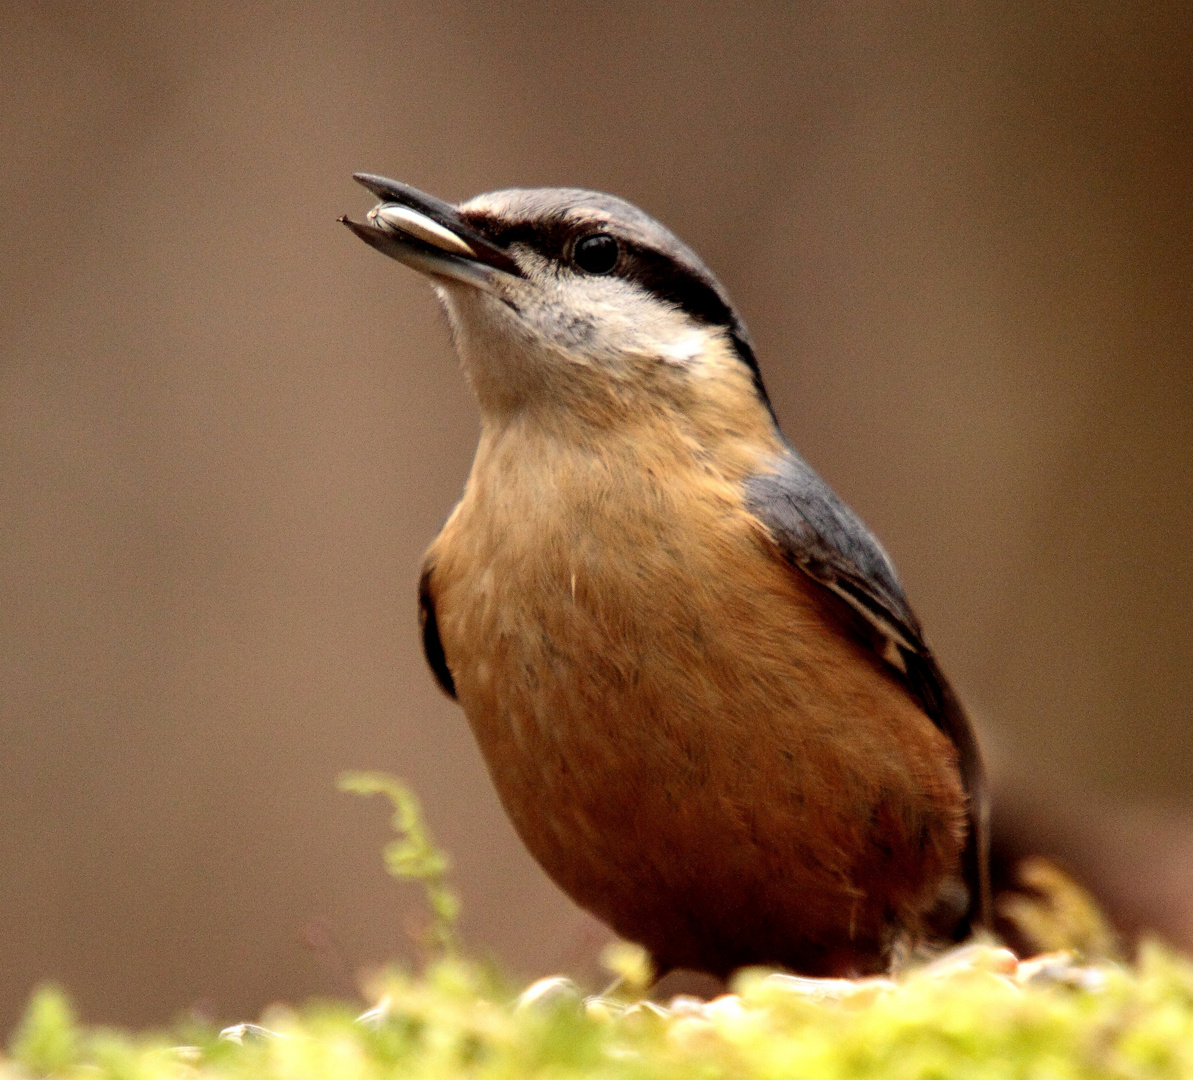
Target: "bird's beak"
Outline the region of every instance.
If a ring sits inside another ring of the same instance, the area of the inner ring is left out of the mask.
[[[368,213],[366,223],[353,222],[345,214],[339,220],[372,247],[424,274],[463,282],[479,288],[490,288],[498,273],[522,277],[522,271],[506,251],[489,240],[465,221],[454,206],[405,184],[372,174],[356,173],[353,177],[382,201]]]

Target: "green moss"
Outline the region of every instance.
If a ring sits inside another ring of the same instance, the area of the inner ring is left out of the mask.
[[[569,996],[522,1008],[482,970],[457,959],[440,960],[419,977],[390,972],[375,987],[385,1005],[371,1023],[357,1023],[350,1008],[322,1006],[296,1011],[274,1007],[262,1020],[273,1035],[249,1037],[240,1045],[218,1039],[215,1031],[190,1031],[171,1040],[80,1027],[59,990],[45,989],[35,995],[0,1073],[96,1080],[382,1080],[390,1078],[517,1078],[624,1077],[644,1080],[805,1077],[827,1080],[964,1078],[1125,1078],[1193,1077],[1193,966],[1170,952],[1151,945],[1134,965],[1070,970],[1059,978],[1032,979],[995,972],[984,959],[953,969],[916,971],[896,985],[876,980],[828,997],[754,971],[740,975],[734,993],[704,1007],[680,1001],[673,1009],[610,1004],[592,1008]]]
[[[33,1076],[61,1074],[73,1066],[79,1056],[79,1035],[75,1017],[67,996],[57,987],[49,985],[39,990],[31,1000],[23,1020],[11,1042],[12,1059]]]
[[[384,847],[383,854],[387,870],[396,879],[421,882],[431,914],[430,944],[446,953],[454,952],[456,948],[455,924],[459,913],[458,896],[445,884],[451,861],[435,843],[427,827],[419,799],[400,781],[383,773],[349,772],[339,776],[338,784],[341,790],[360,795],[383,794],[394,808],[391,822],[397,836]]]

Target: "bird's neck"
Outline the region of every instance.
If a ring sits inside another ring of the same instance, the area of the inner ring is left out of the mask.
[[[529,409],[485,415],[468,488],[470,497],[500,500],[511,496],[514,487],[533,503],[554,504],[562,491],[587,492],[598,501],[628,499],[628,492],[651,490],[685,475],[703,476],[734,484],[767,467],[784,449],[780,436],[763,410],[750,411],[745,419],[721,415],[715,410],[678,410],[660,408],[624,411],[613,424],[549,410]]]

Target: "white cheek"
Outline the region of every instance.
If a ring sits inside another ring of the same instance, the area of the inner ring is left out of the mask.
[[[659,355],[666,361],[681,366],[688,366],[704,351],[708,344],[708,331],[701,329],[688,329],[675,340],[659,343]]]
[[[452,282],[436,283],[436,290],[447,311],[457,350],[483,411],[498,413],[552,393],[560,378],[571,379],[577,366],[606,373],[615,380],[635,369],[643,357],[677,367],[694,368],[709,346],[710,332],[667,304],[620,280],[562,281],[545,276],[503,290],[507,302],[492,293]]]
[[[574,359],[602,365],[617,365],[619,358],[648,355],[679,365],[686,365],[703,350],[707,335],[685,315],[663,302],[618,279],[603,278],[560,282],[554,291],[553,303],[528,313],[545,339],[553,341]],[[564,314],[584,312],[583,322]]]

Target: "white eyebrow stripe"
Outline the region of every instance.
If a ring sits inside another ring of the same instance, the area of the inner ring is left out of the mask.
[[[392,233],[405,233],[450,253],[475,257],[475,251],[454,232],[427,216],[413,209],[393,204],[381,203],[367,213],[368,220],[376,226]]]

